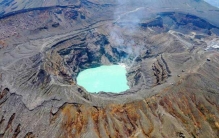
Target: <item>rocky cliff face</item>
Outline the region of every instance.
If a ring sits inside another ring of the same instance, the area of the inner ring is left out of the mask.
[[[40,137],[44,138],[51,137],[64,137],[75,138],[80,137],[103,138],[107,137],[111,138],[128,137],[173,138],[177,137],[182,138],[217,138],[219,134],[219,105],[218,101],[219,95],[219,55],[218,51],[219,45],[219,18],[212,18],[218,16],[218,9],[210,6],[202,1],[188,0],[184,2],[164,0],[152,1],[115,1],[103,1],[83,0],[81,1],[46,2],[24,1],[27,7],[14,8],[16,12],[11,12],[15,5],[23,6],[15,1],[2,1],[0,5],[8,8],[9,12],[2,12],[0,23],[0,137],[6,138],[10,137],[14,138],[19,137],[31,138]],[[76,78],[80,71],[102,65],[118,64],[123,62],[127,68],[127,76],[130,89],[119,94],[107,93],[90,94],[83,88],[77,85]]]

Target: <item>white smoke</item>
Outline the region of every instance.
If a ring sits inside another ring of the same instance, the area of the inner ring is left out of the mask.
[[[127,63],[132,66],[137,57],[139,56],[144,46],[144,44],[139,44],[131,37],[138,33],[139,22],[140,23],[141,23],[142,15],[143,15],[142,12],[144,8],[144,7],[135,6],[135,4],[132,4],[132,0],[131,2],[126,0],[117,0],[117,5],[118,5],[115,11],[114,12],[114,23],[110,31],[110,39],[112,43],[112,45],[116,46],[117,50],[119,51],[123,51],[127,53],[128,53],[129,57],[126,57],[132,60],[132,63]],[[123,26],[122,29],[117,26],[121,25]]]
[[[215,38],[207,42],[207,48],[204,50],[215,49],[219,49],[219,38]]]

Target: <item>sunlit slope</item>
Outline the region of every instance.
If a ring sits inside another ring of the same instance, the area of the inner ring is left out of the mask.
[[[0,16],[17,11],[27,10],[28,9],[58,6],[64,6],[75,7],[79,6],[79,8],[82,3],[87,4],[92,4],[98,6],[105,5],[106,7],[109,6],[120,7],[120,13],[124,10],[130,10],[136,8],[142,7],[146,8],[149,12],[149,14],[164,11],[162,12],[177,11],[188,13],[191,13],[199,16],[208,20],[214,24],[217,25],[219,21],[218,22],[219,19],[214,17],[217,17],[218,13],[218,9],[215,7],[213,7],[202,0],[186,0],[182,1],[176,0],[138,0],[134,1],[128,0],[124,0],[120,1],[112,0],[107,1],[103,0],[73,0],[69,1],[65,0],[45,0],[47,1],[41,0],[3,0],[0,4]],[[118,15],[118,10],[115,9],[113,12]]]

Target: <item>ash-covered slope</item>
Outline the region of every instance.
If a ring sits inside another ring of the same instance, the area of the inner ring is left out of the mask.
[[[75,6],[79,4],[79,0],[70,0],[72,1],[64,0],[33,0],[2,0],[0,3],[1,15],[9,13],[18,11],[31,9],[38,8],[48,7],[55,6]]]
[[[81,137],[141,137],[152,137],[156,138],[171,137],[184,137],[217,138],[219,134],[219,110],[218,106],[219,74],[219,54],[217,49],[219,45],[219,18],[211,18],[217,16],[219,11],[202,1],[192,0],[187,0],[183,2],[164,0],[151,1],[147,0],[129,1],[98,1],[94,0],[84,1],[71,1],[55,2],[46,4],[42,1],[29,1],[26,7],[19,3],[14,3],[22,7],[19,12],[7,15],[13,9],[3,13],[4,17],[0,19],[0,133],[0,137],[70,137],[74,138]],[[88,68],[119,63],[124,63],[127,67],[127,77],[131,89],[120,94],[106,93],[90,94],[76,84],[76,77],[80,71]],[[10,7],[11,4],[0,3]],[[35,9],[24,10],[30,8]]]

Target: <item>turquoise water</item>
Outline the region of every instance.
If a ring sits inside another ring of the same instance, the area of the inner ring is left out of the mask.
[[[102,91],[107,92],[119,93],[128,89],[129,89],[129,86],[127,84],[126,71],[125,67],[124,67],[120,65],[112,65],[110,66],[102,66],[95,68],[87,69],[79,73],[78,77],[77,78],[77,84],[83,87],[89,92],[91,93],[98,92]]]

